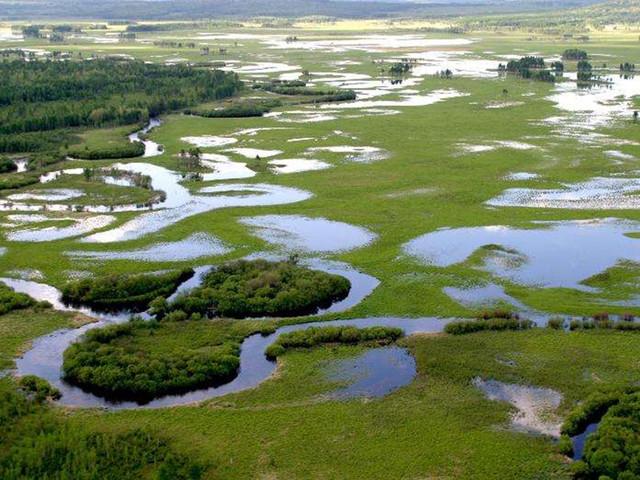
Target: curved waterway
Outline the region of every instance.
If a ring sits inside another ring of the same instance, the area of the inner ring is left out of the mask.
[[[127,321],[130,313],[105,314],[85,308],[77,309],[70,308],[60,301],[61,293],[55,288],[46,284],[0,277],[0,281],[19,292],[26,293],[36,299],[49,301],[55,309],[67,311],[74,310],[94,318],[98,321],[77,328],[59,330],[35,340],[30,350],[16,360],[16,373],[20,376],[33,374],[45,379],[58,388],[63,395],[60,404],[80,407],[131,408],[142,406],[134,402],[112,402],[86,392],[62,380],[63,352],[89,330]],[[220,386],[197,390],[181,395],[173,395],[162,397],[143,406],[160,407],[188,404],[254,387],[269,377],[276,368],[276,363],[265,358],[264,351],[281,334],[314,326],[333,325],[352,325],[360,327],[378,325],[401,326],[406,333],[417,331],[440,331],[447,321],[440,319],[417,319],[372,318],[353,320],[313,322],[282,327],[273,334],[266,336],[258,334],[247,337],[241,345],[240,368],[238,376],[229,383]],[[353,283],[348,297],[317,313],[340,312],[352,307],[371,293],[380,282],[375,278],[357,271],[347,264],[321,259],[307,259],[303,262],[312,268],[345,276]],[[196,275],[182,284],[170,299],[199,285],[202,277],[211,267],[204,266],[196,269]]]
[[[256,387],[272,375],[278,365],[266,357],[264,352],[280,335],[312,327],[335,326],[351,326],[362,328],[377,326],[397,327],[402,329],[405,334],[440,332],[449,320],[440,318],[415,318],[374,317],[357,319],[315,322],[283,326],[271,335],[254,334],[244,339],[241,346],[239,373],[233,380],[223,385],[197,390],[181,395],[169,395],[154,400],[144,405],[132,401],[122,402],[113,402],[87,392],[62,380],[62,368],[63,354],[67,347],[89,329],[103,326],[111,322],[104,320],[75,329],[63,329],[35,340],[32,348],[16,361],[16,372],[18,376],[35,375],[45,379],[61,391],[62,397],[59,403],[66,406],[83,407],[99,407],[113,409],[125,409],[142,407],[155,408],[190,404]]]

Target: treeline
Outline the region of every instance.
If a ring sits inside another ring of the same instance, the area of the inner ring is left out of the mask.
[[[67,283],[62,290],[62,301],[72,305],[81,305],[107,311],[118,311],[126,309],[131,309],[137,311],[142,311],[147,309],[151,301],[159,296],[164,297],[171,295],[182,283],[195,274],[191,268],[158,274],[115,274],[93,278],[83,279]]]
[[[313,327],[280,335],[276,341],[268,347],[265,353],[268,358],[274,359],[292,349],[306,349],[315,347],[320,345],[335,344],[345,344],[374,343],[378,345],[387,344],[396,340],[402,336],[403,332],[400,328],[384,327],[379,326],[360,329],[352,326],[330,326],[328,327]]]
[[[238,343],[229,342],[204,350],[171,349],[171,351],[153,350],[140,346],[135,342],[138,338],[154,334],[154,330],[163,327],[158,322],[135,320],[125,324],[90,330],[81,341],[73,344],[65,351],[63,365],[64,379],[96,394],[115,400],[134,400],[140,403],[145,403],[157,397],[168,394],[176,394],[229,381],[236,376],[240,365],[239,358],[240,348]]]
[[[275,80],[270,82],[257,83],[252,86],[253,89],[258,89],[281,95],[294,96],[301,96],[316,97],[312,102],[326,102],[356,100],[356,94],[354,90],[349,90],[330,88],[310,88],[306,86],[306,82],[300,80],[288,81]]]
[[[236,74],[214,70],[198,69],[183,65],[170,66],[149,64],[143,62],[101,59],[79,62],[23,61],[17,60],[0,64],[0,78],[4,79],[0,85],[0,134],[14,134],[27,132],[46,131],[72,127],[97,127],[138,123],[147,121],[149,117],[201,103],[228,97],[236,93],[241,84]]]
[[[254,117],[260,117],[272,110],[270,109],[283,105],[279,100],[269,100],[271,101],[258,102],[246,101],[234,103],[231,105],[220,108],[212,109],[198,108],[185,110],[185,113],[210,118],[231,118]]]
[[[205,275],[201,286],[179,296],[170,305],[162,298],[154,300],[151,311],[161,319],[166,317],[172,320],[185,320],[189,318],[199,318],[224,317],[237,318],[275,316],[294,316],[314,314],[321,308],[329,307],[333,302],[343,299],[348,295],[351,287],[350,281],[343,277],[305,268],[296,264],[295,260],[276,262],[261,260],[248,261],[242,260],[222,265]]]
[[[1,379],[0,385],[0,477],[4,480],[27,480],[36,479],[59,480],[136,480],[142,478],[161,480],[199,480],[203,475],[205,467],[174,451],[163,440],[144,430],[137,429],[120,433],[108,432],[93,432],[80,428],[55,412],[40,396],[16,391],[8,379]],[[28,386],[22,388],[45,388],[42,379],[38,381],[27,380]]]

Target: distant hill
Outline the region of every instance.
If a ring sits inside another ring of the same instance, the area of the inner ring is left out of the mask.
[[[422,0],[412,1],[404,0],[375,1],[371,0],[98,0],[0,0],[0,19],[45,19],[58,18],[81,19],[146,19],[150,20],[193,19],[229,17],[249,17],[262,16],[279,17],[326,16],[342,18],[365,18],[411,16],[450,16],[526,12],[577,7],[593,4],[595,0],[442,0],[438,1]]]

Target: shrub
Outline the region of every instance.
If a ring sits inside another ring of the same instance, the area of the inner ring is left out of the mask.
[[[6,314],[15,310],[19,310],[29,308],[49,308],[52,306],[47,302],[37,302],[29,296],[23,293],[16,292],[8,287],[4,284],[0,282],[0,315]]]
[[[19,387],[26,393],[33,396],[34,399],[38,402],[42,402],[48,399],[56,400],[60,398],[61,394],[59,390],[51,385],[45,380],[34,375],[27,375],[19,379]]]
[[[445,332],[454,335],[460,335],[485,331],[524,330],[532,328],[534,325],[533,321],[514,318],[504,319],[506,318],[493,318],[491,319],[486,319],[457,321],[449,323],[445,326]]]
[[[266,354],[268,358],[274,359],[291,349],[298,348],[312,348],[319,345],[337,343],[347,344],[366,343],[374,342],[380,344],[389,343],[398,339],[404,334],[400,328],[382,327],[372,327],[360,329],[350,326],[330,326],[328,327],[313,327],[280,335],[276,341],[266,349]]]
[[[8,173],[13,172],[17,170],[17,165],[10,159],[6,157],[2,156],[0,156],[0,173]]]
[[[179,271],[172,271],[160,274],[117,274],[100,277],[84,279],[67,283],[62,290],[62,298],[64,302],[74,305],[82,305],[107,311],[115,311],[125,309],[132,309],[137,312],[147,309],[152,301],[160,296],[165,297],[173,293],[179,285],[194,275],[193,269],[184,269]]]
[[[548,320],[547,327],[551,329],[560,330],[564,329],[565,321],[563,318],[559,317],[553,317]]]
[[[168,394],[176,394],[225,382],[236,376],[239,366],[239,344],[229,341],[215,348],[204,350],[189,350],[182,348],[174,348],[168,352],[162,350],[152,351],[136,345],[135,341],[138,336],[153,333],[163,325],[156,322],[133,321],[126,324],[91,330],[78,342],[71,345],[64,353],[63,369],[65,380],[104,397],[120,400],[129,399],[144,403],[156,397]]]
[[[631,480],[640,478],[640,393],[636,392],[618,393],[617,402],[610,405],[604,414],[596,432],[588,437],[585,446],[583,460],[585,465],[583,477],[597,479],[609,478],[623,480]]]
[[[560,453],[569,457],[573,456],[574,453],[573,448],[573,443],[571,438],[567,434],[563,434],[558,441],[557,448]]]
[[[571,437],[583,433],[587,426],[600,420],[611,406],[616,404],[620,401],[621,391],[611,391],[609,392],[597,392],[591,395],[570,413],[565,420],[562,427],[562,433]]]
[[[261,260],[248,261],[242,260],[223,265],[211,271],[204,277],[202,286],[178,297],[169,307],[169,311],[182,311],[188,316],[197,313],[205,317],[221,316],[235,318],[274,316],[290,316],[311,314],[315,313],[321,308],[330,306],[334,301],[341,300],[347,296],[351,286],[349,281],[342,277],[297,266],[294,261],[272,262]]]

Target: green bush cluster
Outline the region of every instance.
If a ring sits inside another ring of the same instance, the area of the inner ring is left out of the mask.
[[[566,320],[562,318],[557,318],[551,319],[548,323],[548,328],[564,329],[567,325],[570,331],[581,330],[603,329],[625,331],[640,331],[640,323],[636,323],[634,315],[630,314],[624,314],[617,320],[612,319],[607,313],[599,313],[590,318],[574,319]]]
[[[82,341],[75,343],[65,351],[63,365],[64,379],[87,390],[112,399],[128,399],[145,402],[162,395],[175,394],[226,382],[236,376],[239,366],[239,343],[228,342],[214,349],[205,351],[180,349],[175,349],[169,352],[161,351],[149,351],[136,345],[135,340],[138,335],[154,334],[154,329],[163,328],[158,322],[134,321],[126,324],[91,330],[83,337]]]
[[[600,415],[601,420],[596,431],[587,437],[582,459],[574,464],[575,478],[599,480],[635,480],[640,478],[640,391],[620,393],[616,396],[612,395],[608,402],[601,403]]]
[[[142,311],[148,308],[151,301],[160,296],[169,296],[176,290],[179,285],[194,275],[193,269],[186,269],[157,274],[115,274],[92,278],[83,279],[67,283],[62,290],[62,301],[72,305],[81,305],[108,311],[116,311],[126,309],[131,309],[137,311]]]
[[[571,437],[583,433],[587,426],[600,420],[611,406],[617,404],[620,400],[621,392],[617,390],[616,391],[600,392],[593,393],[568,415],[563,424],[562,429],[562,433]]]
[[[6,157],[2,156],[0,156],[0,173],[6,173],[15,172],[17,169],[17,165],[10,159]]]
[[[0,379],[0,477],[4,480],[29,480],[36,479],[59,480],[137,480],[141,478],[160,480],[200,480],[204,472],[204,467],[184,456],[177,454],[161,439],[144,430],[139,429],[121,433],[87,431],[59,416],[45,403],[39,402],[30,396],[15,391],[9,381]]]
[[[13,174],[4,176],[0,176],[0,190],[18,189],[21,188],[39,183],[39,175],[34,173],[15,173]]]
[[[21,390],[30,395],[38,402],[42,402],[48,399],[56,400],[62,397],[59,390],[51,385],[45,380],[34,375],[28,375],[20,378],[18,384]]]
[[[38,302],[26,294],[16,292],[4,284],[0,282],[0,316],[16,310],[31,308],[50,308],[51,304],[47,302]]]
[[[143,155],[145,151],[145,145],[141,142],[124,142],[117,145],[109,145],[101,147],[88,148],[88,146],[79,145],[71,147],[68,151],[68,155],[74,158],[88,160],[110,159],[129,158],[138,157]]]
[[[306,349],[325,344],[341,344],[374,343],[381,344],[390,343],[400,338],[403,334],[402,330],[398,328],[386,327],[372,327],[359,329],[351,326],[331,326],[327,327],[313,327],[280,335],[276,341],[268,347],[265,353],[268,358],[274,359],[291,349],[300,348]]]
[[[179,297],[170,305],[156,311],[161,317],[170,312],[184,312],[184,319],[194,314],[209,318],[217,316],[236,318],[273,316],[293,316],[314,314],[321,308],[330,306],[334,302],[347,296],[351,287],[349,280],[339,276],[309,269],[299,266],[293,261],[271,262],[264,260],[241,260],[223,265],[209,272],[204,278],[201,286]]]
[[[524,330],[533,328],[534,322],[525,319],[513,318],[492,318],[488,319],[467,320],[450,322],[445,327],[445,332],[454,335],[459,335],[479,332],[484,331]]]

